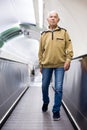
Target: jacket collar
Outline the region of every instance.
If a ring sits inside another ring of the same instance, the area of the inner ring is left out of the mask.
[[[44,32],[49,32],[56,31],[60,31],[62,29],[58,26],[54,29],[53,30],[48,27],[48,29]]]
[[[60,31],[62,29],[58,26],[53,30],[49,29],[49,26],[48,29],[42,32],[41,35],[44,33],[52,32],[56,31]]]

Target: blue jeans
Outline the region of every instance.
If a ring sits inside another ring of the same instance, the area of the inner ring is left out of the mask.
[[[43,68],[42,71],[42,89],[43,103],[48,104],[49,104],[49,87],[53,72],[54,70],[54,74],[55,78],[54,77],[55,84],[54,88],[55,90],[54,103],[52,111],[53,113],[56,112],[60,111],[60,107],[62,102],[62,95],[63,91],[62,93],[63,88],[63,84],[64,74],[64,68]]]

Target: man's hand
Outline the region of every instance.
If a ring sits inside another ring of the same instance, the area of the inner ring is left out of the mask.
[[[40,71],[42,74],[42,67],[40,67]]]
[[[65,71],[69,70],[70,66],[70,62],[68,61],[66,61],[64,65],[64,69]]]

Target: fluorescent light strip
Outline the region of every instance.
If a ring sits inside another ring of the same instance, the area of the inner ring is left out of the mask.
[[[39,25],[42,29],[43,25],[43,0],[38,0],[39,6],[38,4],[39,8]]]

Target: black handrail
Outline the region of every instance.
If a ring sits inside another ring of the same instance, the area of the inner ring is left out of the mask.
[[[87,57],[87,54],[83,54],[85,55],[81,55],[77,57],[75,57],[71,60],[77,60],[75,59],[83,58]]]

